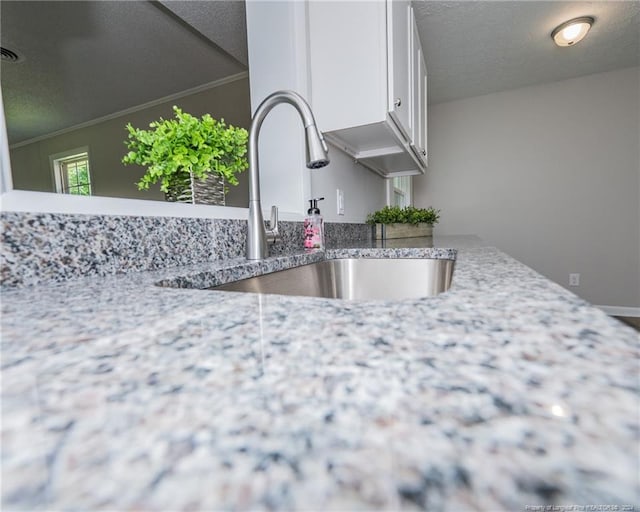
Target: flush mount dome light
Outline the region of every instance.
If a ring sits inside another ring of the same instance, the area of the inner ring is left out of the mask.
[[[556,44],[561,47],[572,46],[582,40],[586,35],[594,22],[594,17],[580,17],[568,21],[558,26],[552,31],[551,36]]]

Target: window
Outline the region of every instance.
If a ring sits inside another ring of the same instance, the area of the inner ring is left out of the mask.
[[[412,204],[411,194],[412,194],[412,176],[404,176],[392,178],[391,188],[392,186],[391,205],[393,206],[406,207]]]
[[[88,148],[81,148],[49,157],[53,165],[56,193],[91,196],[91,184]]]

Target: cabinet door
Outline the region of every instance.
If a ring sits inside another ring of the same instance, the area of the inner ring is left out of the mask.
[[[421,100],[420,103],[421,107],[420,116],[420,136],[419,143],[420,151],[426,166],[428,162],[428,75],[426,65],[424,58],[424,54],[421,53],[422,57],[421,62],[421,79],[420,96]]]
[[[386,6],[383,2],[341,1],[313,1],[307,3],[308,25],[308,48],[309,62],[306,67],[300,66],[301,71],[307,69],[311,80],[310,103],[313,109],[319,129],[326,131],[342,130],[385,121],[387,116],[386,23]],[[304,57],[305,48],[299,48],[300,54]]]
[[[412,134],[412,87],[410,74],[412,65],[410,37],[411,39],[410,21],[411,9],[409,0],[387,0],[387,30],[388,86],[388,109],[391,117],[407,140],[411,140]]]
[[[412,119],[412,132],[410,141],[412,146],[416,145],[420,139],[420,97],[421,77],[420,70],[421,46],[416,24],[412,10],[410,15],[411,21],[411,47],[410,51],[412,60],[411,65],[411,72],[412,98],[413,98],[411,111]]]
[[[425,62],[416,22],[411,12],[411,54],[412,58],[411,75],[412,91],[413,95],[412,114],[412,128],[411,147],[418,158],[426,164],[427,156],[426,152],[427,116],[427,78]]]

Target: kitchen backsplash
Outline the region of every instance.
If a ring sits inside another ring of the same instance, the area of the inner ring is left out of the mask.
[[[245,220],[61,214],[2,212],[0,216],[1,223],[0,266],[0,287],[12,287],[30,285],[45,281],[60,281],[88,275],[105,275],[147,270],[244,256],[247,225]],[[271,254],[276,255],[297,249],[302,250],[303,232],[302,222],[280,222],[281,241],[272,247]],[[328,245],[343,240],[366,239],[371,232],[365,224],[327,223],[326,236]]]

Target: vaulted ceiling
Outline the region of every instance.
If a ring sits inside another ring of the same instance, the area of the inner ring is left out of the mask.
[[[20,63],[3,63],[0,72],[10,144],[30,139],[203,85],[247,70],[245,3],[237,0],[93,1],[4,1],[0,2],[1,44],[24,57]],[[640,1],[455,1],[413,0],[428,67],[430,103],[436,103],[621,68],[640,65]],[[595,16],[596,21],[589,36],[575,47],[557,48],[549,37],[553,28],[567,19],[585,15]]]

